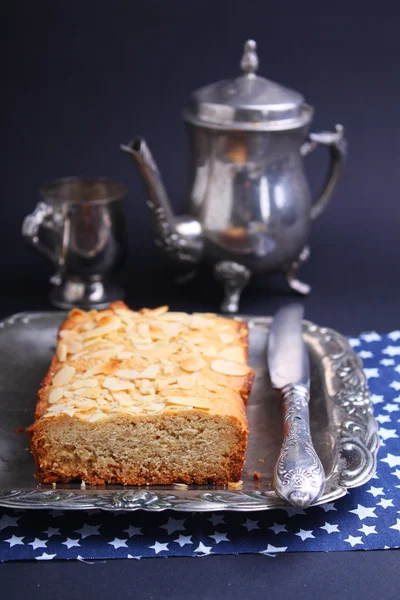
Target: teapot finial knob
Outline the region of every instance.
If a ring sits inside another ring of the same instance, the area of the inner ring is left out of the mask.
[[[244,73],[249,74],[253,74],[257,71],[259,63],[258,56],[256,51],[257,45],[254,40],[246,40],[244,47],[244,52],[241,61],[240,66]]]

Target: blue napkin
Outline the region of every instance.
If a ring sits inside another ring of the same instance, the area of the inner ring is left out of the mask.
[[[350,339],[350,343],[364,361],[364,370],[369,381],[376,416],[379,423],[382,444],[378,456],[377,475],[364,486],[350,490],[344,497],[334,502],[305,510],[283,509],[262,512],[242,513],[181,513],[169,511],[157,513],[136,512],[128,513],[104,513],[100,511],[24,511],[0,510],[0,561],[70,559],[89,561],[95,559],[152,557],[157,556],[203,556],[213,554],[257,553],[274,556],[278,552],[365,550],[397,548],[400,544],[400,330],[384,335],[371,332]]]

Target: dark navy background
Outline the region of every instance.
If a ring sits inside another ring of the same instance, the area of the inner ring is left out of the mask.
[[[187,310],[215,310],[221,290],[204,275],[183,290],[173,287],[171,267],[153,246],[143,191],[139,179],[119,146],[138,132],[146,137],[156,157],[176,208],[180,205],[186,170],[186,135],[180,115],[190,92],[201,85],[238,74],[243,42],[250,37],[258,42],[261,74],[302,92],[316,109],[313,130],[332,128],[337,121],[344,125],[350,146],[346,173],[329,209],[316,223],[312,235],[312,256],[300,276],[313,286],[313,293],[306,303],[307,317],[351,335],[371,328],[383,332],[399,328],[400,258],[400,4],[394,0],[382,2],[260,1],[102,1],[23,1],[10,2],[1,12],[2,89],[0,99],[2,157],[0,184],[0,317],[21,310],[48,309],[47,296],[51,267],[21,242],[20,227],[24,215],[35,207],[41,183],[59,176],[99,174],[118,178],[130,187],[126,205],[130,257],[123,278],[130,304],[137,306],[164,303]],[[351,596],[394,598],[399,581],[399,552],[352,552],[348,553],[284,555],[271,559],[255,556],[129,561],[113,561],[92,566],[81,564],[5,564],[0,567],[0,578],[11,599],[30,592],[32,598],[96,597],[99,589],[116,597],[158,598],[164,589],[173,598],[215,598],[224,593],[233,598],[295,596],[299,598]],[[254,282],[243,297],[242,312],[270,314],[287,296],[261,282]],[[326,159],[322,149],[306,162],[314,190],[322,182]]]

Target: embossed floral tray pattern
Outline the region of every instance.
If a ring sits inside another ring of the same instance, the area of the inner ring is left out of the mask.
[[[272,474],[282,440],[282,409],[279,393],[271,389],[265,360],[267,338],[271,319],[267,317],[244,317],[250,325],[250,363],[256,370],[256,377],[248,408],[250,435],[241,489],[211,486],[144,486],[140,487],[120,486],[88,486],[84,489],[78,484],[59,484],[55,487],[38,484],[34,476],[34,465],[26,435],[16,433],[15,429],[28,426],[32,422],[36,399],[36,392],[54,351],[57,328],[65,315],[59,312],[19,313],[0,323],[0,460],[0,506],[13,508],[36,509],[69,509],[138,510],[158,511],[169,509],[184,511],[208,511],[225,510],[248,511],[273,509],[287,506],[272,490]],[[334,331],[304,321],[303,329],[311,360],[311,399],[310,404],[311,428],[314,445],[322,461],[327,476],[325,492],[317,504],[330,502],[344,495],[347,489],[364,484],[374,475],[379,441],[369,393],[361,361],[343,337]]]

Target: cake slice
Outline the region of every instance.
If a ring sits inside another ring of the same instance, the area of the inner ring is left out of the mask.
[[[169,312],[167,307],[132,311],[123,302],[114,302],[108,310],[84,312],[74,309],[60,328],[57,349],[39,392],[34,424],[29,428],[32,452],[36,463],[38,478],[44,482],[82,480],[91,484],[116,483],[134,485],[138,484],[205,483],[224,484],[236,481],[241,477],[248,434],[245,406],[251,387],[254,371],[247,365],[248,332],[246,323],[209,314],[192,314]]]

